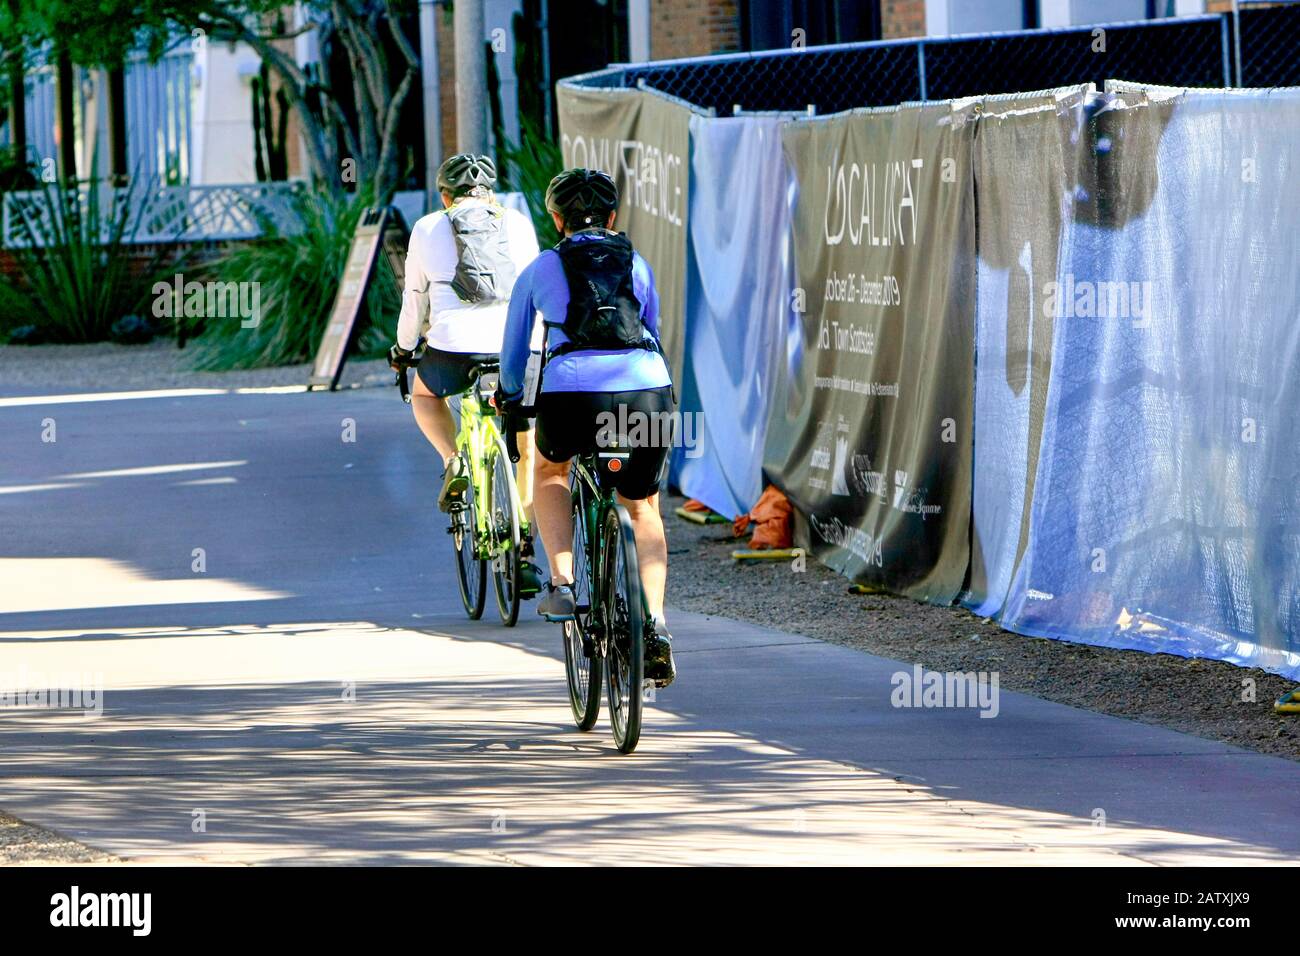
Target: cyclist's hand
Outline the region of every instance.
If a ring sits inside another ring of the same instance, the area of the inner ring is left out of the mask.
[[[498,413],[504,416],[509,415],[518,415],[519,401],[506,398],[498,386],[492,398],[492,404],[497,409]]]
[[[389,349],[389,359],[390,367],[396,371],[400,371],[409,366],[414,355],[413,351],[402,349],[399,345],[395,344]]]

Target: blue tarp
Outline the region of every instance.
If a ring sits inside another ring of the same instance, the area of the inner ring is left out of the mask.
[[[1300,379],[1300,205],[1294,144],[1300,125],[1300,93],[1192,93],[1166,97],[1116,85],[1117,97],[1097,116],[1096,176],[1081,175],[1062,232],[1057,280],[1069,314],[1056,318],[1048,395],[1025,553],[1017,569],[1002,616],[1003,625],[1020,632],[1192,656],[1212,656],[1300,677]],[[1129,315],[1100,314],[1102,284],[1111,303],[1130,293]],[[1106,151],[1128,151],[1106,171]]]
[[[678,448],[674,460],[674,481],[686,494],[729,517],[749,511],[761,493],[764,436],[777,367],[784,350],[781,341],[790,296],[789,229],[785,192],[788,177],[781,142],[782,120],[776,117],[711,118],[691,117],[691,180],[690,232],[687,256],[687,344],[681,399],[683,413],[703,412],[702,429],[694,428],[695,448]]]

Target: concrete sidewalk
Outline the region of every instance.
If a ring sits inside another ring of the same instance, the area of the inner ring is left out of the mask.
[[[1300,815],[1293,810],[1300,765],[1184,735],[1002,691],[997,718],[983,720],[975,709],[892,707],[893,675],[911,666],[753,625],[694,615],[674,615],[681,679],[651,703],[641,747],[631,758],[616,753],[604,719],[590,735],[574,731],[565,696],[558,631],[530,615],[513,631],[487,620],[469,623],[460,610],[441,516],[431,509],[433,458],[413,437],[406,408],[384,389],[329,395],[223,395],[0,407],[0,438],[8,454],[0,487],[0,674],[98,674],[106,691],[102,717],[57,710],[0,710],[0,808],[126,858],[236,862],[659,863],[1054,863],[1129,864],[1291,862],[1300,852]],[[40,442],[41,420],[58,419],[58,442]],[[341,441],[346,418],[354,423],[357,442]]]

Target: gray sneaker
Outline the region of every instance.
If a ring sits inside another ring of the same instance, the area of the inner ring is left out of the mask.
[[[648,680],[653,680],[657,688],[667,687],[675,680],[676,674],[675,664],[672,654],[672,638],[665,627],[658,625],[652,626],[648,621],[644,641],[644,677]]]
[[[461,503],[464,499],[464,495],[469,483],[469,479],[465,472],[464,460],[458,454],[446,463],[442,487],[439,498],[439,509],[444,512],[449,511],[452,505]]]
[[[576,610],[576,604],[571,587],[567,584],[557,586],[548,582],[545,586],[545,595],[539,603],[537,609],[538,614],[544,617],[548,622],[559,622],[570,621],[574,619]]]

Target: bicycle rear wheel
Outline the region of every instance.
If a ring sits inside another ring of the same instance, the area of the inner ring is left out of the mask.
[[[451,532],[456,553],[457,576],[463,605],[470,620],[476,620],[481,617],[484,608],[486,593],[486,562],[480,559],[477,552],[477,506],[472,480],[459,506],[453,508],[450,513]],[[468,461],[465,472],[469,473]]]
[[[498,435],[491,455],[492,463],[488,473],[490,486],[488,495],[491,505],[489,525],[492,533],[492,571],[495,598],[502,623],[509,628],[517,623],[520,605],[520,517],[517,507],[518,497],[511,463],[503,439]]]
[[[592,638],[591,555],[587,540],[586,523],[580,492],[574,491],[579,495],[575,511],[573,549],[574,573],[573,591],[577,609],[574,621],[566,622],[563,627],[566,670],[566,676],[572,713],[579,731],[589,731],[595,724],[600,713],[602,665]]]
[[[620,504],[606,511],[604,519],[601,588],[603,592],[603,613],[607,635],[605,660],[611,723],[616,744],[622,753],[631,753],[639,741],[642,723],[644,659],[644,607],[634,535],[629,514]]]

